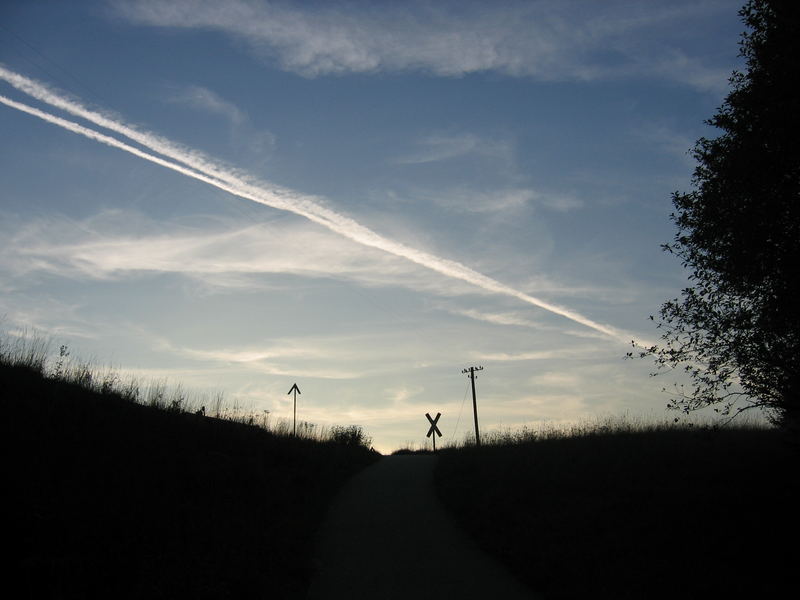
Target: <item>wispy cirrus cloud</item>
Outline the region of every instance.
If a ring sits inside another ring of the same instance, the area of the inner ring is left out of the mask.
[[[181,356],[190,360],[221,367],[279,375],[300,375],[323,379],[354,379],[385,376],[392,369],[386,364],[402,361],[411,353],[411,349],[418,339],[418,335],[404,331],[384,332],[377,333],[345,333],[323,336],[313,335],[272,338],[269,342],[255,345],[206,347],[202,348],[168,344],[171,354]],[[401,386],[386,398],[396,402],[405,402],[419,392],[411,393],[406,386]],[[435,347],[421,351],[428,354],[432,363],[441,362]]]
[[[632,339],[628,333],[595,321],[575,311],[520,291],[460,263],[396,241],[382,235],[351,218],[328,207],[322,199],[306,195],[265,182],[219,164],[200,153],[177,145],[166,139],[131,126],[113,117],[89,109],[78,102],[54,92],[42,84],[0,66],[0,77],[20,91],[36,99],[112,131],[142,146],[144,150],[107,134],[1,95],[0,102],[6,106],[97,142],[124,152],[247,200],[301,216],[367,248],[378,249],[397,257],[402,258],[453,280],[469,283],[487,292],[511,297],[555,314],[599,332],[619,342]]]
[[[541,328],[542,324],[527,318],[523,317],[516,313],[511,313],[507,312],[501,313],[491,312],[491,313],[470,309],[445,308],[448,312],[476,320],[501,325],[520,327]]]
[[[232,145],[244,149],[251,155],[263,159],[270,156],[276,145],[276,137],[271,131],[254,128],[246,112],[232,102],[227,100],[214,91],[200,85],[181,85],[173,84],[166,87],[165,100],[170,103],[187,107],[194,110],[219,117],[228,123]]]
[[[574,352],[570,350],[543,350],[541,351],[535,351],[516,353],[495,353],[489,352],[475,353],[476,360],[487,362],[506,362],[529,361],[543,361],[557,359],[562,359],[568,356],[574,356]]]
[[[243,124],[247,119],[246,113],[233,103],[226,100],[210,89],[201,86],[193,85],[178,86],[174,85],[168,87],[166,98],[169,102],[188,106],[194,109],[221,116],[235,126]]]
[[[213,342],[201,347],[176,343],[157,335],[149,334],[153,347],[162,352],[166,351],[171,357],[179,357],[190,369],[199,364],[209,369],[222,369],[236,372],[246,377],[256,373],[263,375],[288,376],[318,379],[342,380],[357,379],[370,375],[377,367],[373,356],[361,348],[365,340],[353,335],[276,337],[259,344],[214,345]]]
[[[276,60],[283,69],[309,76],[387,71],[421,70],[442,76],[462,76],[474,72],[491,71],[546,80],[591,80],[636,76],[664,77],[702,89],[723,89],[730,67],[702,62],[692,57],[692,44],[699,40],[683,40],[671,34],[688,20],[712,22],[732,10],[730,3],[719,0],[660,3],[541,1],[433,3],[422,1],[402,3],[325,3],[319,4],[234,0],[222,3],[209,0],[141,0],[113,2],[115,14],[132,22],[150,26],[217,30],[245,43],[253,53],[271,61]]]
[[[302,360],[303,356],[296,356],[290,361],[281,361],[266,357],[258,358],[249,357],[244,360],[240,352],[227,353],[223,351],[209,352],[194,351],[183,355],[198,360],[209,361],[228,366],[236,365],[264,375],[311,378],[316,379],[328,379],[339,380],[358,379],[366,375],[366,371],[356,371],[351,368],[345,369],[338,367],[329,367],[310,365]]]
[[[346,239],[302,222],[259,223],[254,224],[226,221],[208,221],[193,225],[177,222],[162,222],[128,211],[106,211],[79,221],[57,216],[42,217],[24,222],[14,219],[14,227],[2,228],[0,270],[10,274],[21,285],[25,278],[45,274],[81,280],[113,280],[136,276],[167,274],[184,276],[198,281],[211,290],[259,289],[273,286],[267,276],[288,274],[298,277],[347,280],[367,287],[403,287],[420,292],[447,295],[475,294],[474,287],[442,279],[401,259],[376,250],[366,249]]]
[[[492,213],[513,212],[523,208],[544,209],[557,212],[568,212],[582,208],[585,204],[582,199],[569,194],[544,192],[528,187],[507,187],[499,186],[492,189],[475,189],[463,187],[441,190],[417,190],[410,193],[413,198],[434,204],[453,212],[468,213]]]
[[[473,154],[485,157],[501,158],[507,161],[511,160],[512,151],[509,141],[486,139],[472,133],[445,134],[437,133],[425,136],[417,142],[417,146],[412,152],[394,159],[395,164],[422,164],[436,162]]]
[[[676,130],[663,123],[641,123],[630,135],[656,147],[666,154],[676,157],[687,166],[694,167],[696,163],[691,151],[695,144],[695,139],[690,135]]]

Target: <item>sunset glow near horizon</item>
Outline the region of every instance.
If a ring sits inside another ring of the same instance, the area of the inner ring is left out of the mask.
[[[715,133],[703,123],[723,101],[732,69],[740,68],[738,2],[671,2],[327,3],[172,1],[8,2],[0,6],[0,290],[0,312],[6,328],[36,330],[98,364],[200,390],[223,390],[228,404],[291,420],[293,383],[299,385],[298,418],[321,426],[361,424],[381,452],[425,441],[427,414],[441,412],[442,446],[471,432],[472,420],[466,367],[483,365],[477,381],[479,416],[483,431],[622,414],[663,418],[670,377],[650,377],[651,362],[622,360],[633,339],[645,344],[659,337],[649,316],[686,286],[686,271],[660,247],[673,237],[671,192],[690,189],[693,141]]]

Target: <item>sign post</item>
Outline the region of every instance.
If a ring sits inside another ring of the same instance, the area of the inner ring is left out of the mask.
[[[430,424],[430,427],[426,437],[432,437],[433,443],[433,452],[436,453],[436,440],[437,434],[439,437],[443,436],[437,425],[437,423],[442,413],[437,413],[436,417],[432,418],[429,413],[426,413],[426,416]]]
[[[296,383],[294,383],[292,387],[289,391],[287,395],[294,393],[294,400],[293,421],[293,434],[296,438],[296,394],[301,393]]]

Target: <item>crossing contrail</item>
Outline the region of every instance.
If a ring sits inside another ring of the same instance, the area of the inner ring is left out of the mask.
[[[629,334],[605,324],[598,323],[570,309],[544,301],[493,279],[458,262],[431,254],[385,237],[353,220],[323,205],[322,199],[300,193],[258,180],[241,171],[220,165],[201,153],[181,146],[155,134],[140,130],[113,117],[88,109],[76,101],[62,96],[44,85],[0,66],[0,77],[18,90],[40,101],[125,137],[146,149],[138,148],[107,134],[0,95],[0,103],[103,144],[113,147],[200,181],[244,199],[302,216],[362,245],[379,249],[451,278],[466,282],[493,293],[509,296],[538,307],[597,331],[613,339],[627,343],[632,339]]]

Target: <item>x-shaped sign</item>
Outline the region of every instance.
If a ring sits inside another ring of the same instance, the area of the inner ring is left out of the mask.
[[[442,433],[437,426],[437,423],[442,413],[437,413],[436,417],[432,418],[429,413],[426,413],[426,416],[431,425],[426,437],[431,437],[432,434],[436,434],[440,437],[442,437]]]

